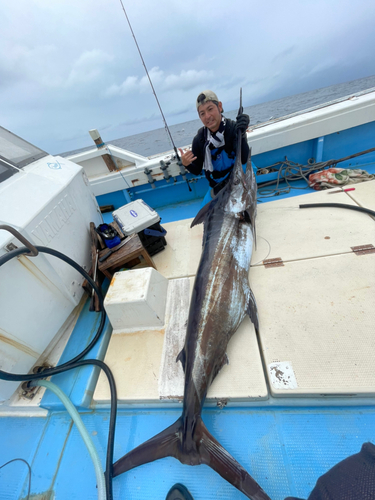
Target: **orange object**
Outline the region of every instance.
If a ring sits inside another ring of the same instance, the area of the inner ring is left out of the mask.
[[[349,188],[347,189],[341,190],[331,191],[327,194],[333,194],[338,193],[352,191],[356,189],[354,188]]]

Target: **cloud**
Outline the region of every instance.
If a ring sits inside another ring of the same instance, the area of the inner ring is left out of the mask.
[[[186,90],[190,90],[209,81],[213,80],[214,75],[213,71],[202,70],[198,71],[193,69],[189,70],[181,70],[180,74],[171,73],[167,74],[158,67],[153,67],[149,72],[151,80],[155,88],[160,91]],[[105,90],[104,95],[107,97],[121,96],[137,92],[142,93],[150,90],[150,83],[146,75],[141,78],[134,76],[129,76],[119,85],[113,84]]]
[[[291,54],[296,51],[296,45],[293,45],[280,52],[273,57],[272,62],[272,63],[279,62],[284,59]]]
[[[183,90],[189,90],[196,87],[198,84],[202,84],[208,81],[212,81],[214,76],[213,71],[209,71],[203,70],[199,71],[193,70],[187,70],[189,71],[182,70],[179,76],[174,74],[168,75],[165,81],[165,90],[172,90],[176,89]]]
[[[111,62],[114,58],[102,50],[98,49],[83,52],[74,63],[66,82],[66,86],[70,87],[78,85],[82,85],[91,83],[94,81],[99,79],[104,73],[106,65]]]
[[[58,54],[58,49],[54,44],[44,45],[37,45],[33,47],[26,45],[17,44],[0,53],[0,87],[5,88],[27,82],[30,89],[32,85],[40,92],[44,92],[48,89],[69,89],[86,85],[105,78],[105,72],[114,57],[100,49],[89,50],[85,51],[75,60],[70,63],[59,59]]]
[[[140,46],[162,108],[169,124],[196,119],[195,99],[202,89],[212,88],[223,102],[225,111],[238,108],[239,87],[243,87],[243,102],[244,106],[374,74],[375,60],[372,53],[375,42],[374,28],[375,2],[361,0],[354,5],[352,0],[317,0],[313,2],[297,2],[293,0],[261,2],[234,0],[230,5],[224,0],[209,0],[203,4],[200,0],[185,2],[144,0],[129,3],[127,10]],[[139,133],[162,125],[159,111],[131,34],[119,3],[107,3],[105,10],[100,0],[68,0],[53,2],[42,0],[17,0],[17,2],[3,2],[1,13],[3,23],[0,32],[0,103],[1,125],[48,151],[61,151],[91,144],[88,129],[108,127],[108,134],[117,137]],[[313,29],[306,28],[309,19]]]
[[[56,46],[52,44],[48,44],[31,46],[18,43],[14,45],[6,44],[0,54],[0,86],[4,88],[10,85],[27,80],[34,83],[36,82],[45,83],[52,85],[56,82],[54,75],[54,71],[49,70],[54,67],[54,59],[56,59]]]

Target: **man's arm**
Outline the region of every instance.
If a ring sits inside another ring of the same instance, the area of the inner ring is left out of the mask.
[[[191,173],[195,175],[199,175],[202,171],[204,159],[201,149],[199,146],[199,140],[196,136],[193,140],[192,149],[182,153],[182,150],[180,149],[181,156],[181,160],[186,169]]]

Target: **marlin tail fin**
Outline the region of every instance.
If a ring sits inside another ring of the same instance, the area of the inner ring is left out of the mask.
[[[248,473],[222,446],[208,431],[201,420],[202,428],[202,436],[200,446],[200,453],[203,463],[211,467],[216,472],[240,491],[249,498],[253,500],[270,500],[270,498],[259,485]]]
[[[131,451],[114,463],[113,470],[113,478],[136,467],[156,460],[170,456],[177,458],[177,454],[179,439],[178,434],[181,428],[182,423],[182,419],[180,418],[173,424],[155,436]]]
[[[180,417],[174,424],[125,455],[114,464],[113,475],[114,477],[133,468],[152,461],[170,456],[176,458],[185,464],[195,465],[206,464],[245,495],[252,500],[270,500],[270,498],[247,472],[220,444],[209,432],[200,417],[195,423],[193,435],[185,436],[186,430],[192,427]]]

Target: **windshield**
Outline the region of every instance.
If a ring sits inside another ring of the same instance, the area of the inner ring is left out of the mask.
[[[47,153],[24,140],[0,126],[0,182],[14,174],[21,168],[47,155]]]

